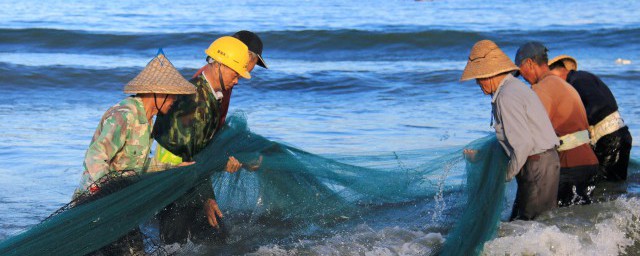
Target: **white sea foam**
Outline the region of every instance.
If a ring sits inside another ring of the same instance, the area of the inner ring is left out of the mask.
[[[277,245],[272,245],[262,246],[255,252],[251,255],[344,255],[364,255],[368,256],[385,255],[427,255],[433,252],[440,245],[444,242],[443,236],[439,233],[427,233],[420,231],[410,230],[398,227],[390,227],[379,230],[375,230],[363,224],[355,228],[354,232],[345,232],[325,239],[309,241],[309,240],[301,241],[291,248],[283,248]]]
[[[485,244],[483,255],[614,255],[625,254],[636,255],[640,241],[640,220],[638,219],[640,211],[640,198],[621,198],[611,202],[558,209],[550,214],[542,217],[537,221],[518,221],[500,224],[499,237]]]

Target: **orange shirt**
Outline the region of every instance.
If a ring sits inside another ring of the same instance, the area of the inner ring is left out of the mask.
[[[538,82],[531,87],[538,96],[546,110],[556,134],[559,137],[572,133],[588,129],[588,122],[585,108],[577,91],[569,84],[557,76],[547,73]],[[561,167],[565,168],[589,165],[597,165],[598,161],[590,145],[587,143],[570,150],[559,152]]]

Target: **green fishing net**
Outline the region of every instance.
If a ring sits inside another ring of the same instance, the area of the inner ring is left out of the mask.
[[[434,207],[433,216],[425,217],[425,223],[446,219],[442,228],[448,235],[442,249],[443,254],[460,255],[479,254],[484,242],[492,237],[498,224],[503,206],[506,157],[492,135],[469,144],[465,148],[477,150],[476,157],[466,162],[460,149],[436,149],[424,152],[424,162],[411,168],[398,164],[382,164],[376,168],[356,166],[359,161],[345,157],[341,160],[354,160],[347,164],[309,153],[293,147],[271,141],[250,131],[243,115],[234,115],[229,118],[225,126],[205,149],[196,156],[194,165],[129,178],[125,187],[98,199],[73,207],[68,207],[28,230],[0,243],[0,255],[83,255],[97,250],[152,219],[159,211],[211,177],[218,202],[227,217],[227,226],[244,226],[246,229],[232,228],[247,235],[262,237],[267,241],[282,240],[318,235],[323,226],[339,226],[367,215],[374,209],[399,207],[426,202]],[[231,175],[223,171],[229,156],[234,156],[244,163],[260,163],[260,168],[254,171],[242,170]],[[363,166],[372,160],[359,158]],[[227,243],[241,242],[231,236]]]

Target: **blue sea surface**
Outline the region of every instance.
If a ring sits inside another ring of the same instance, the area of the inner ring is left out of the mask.
[[[470,48],[481,39],[493,39],[511,59],[519,45],[531,40],[541,41],[548,47],[550,57],[567,53],[577,59],[579,69],[595,73],[608,85],[616,97],[621,113],[633,136],[640,138],[640,36],[640,1],[418,1],[179,1],[0,1],[0,119],[0,241],[38,223],[69,200],[79,182],[85,150],[104,111],[125,97],[123,86],[139,72],[160,48],[186,78],[205,64],[204,49],[217,37],[245,29],[256,32],[264,42],[263,55],[270,69],[255,68],[251,80],[241,80],[234,90],[230,112],[245,112],[252,131],[271,139],[317,154],[336,157],[386,155],[402,152],[407,156],[424,149],[456,147],[492,133],[490,98],[482,93],[474,82],[459,82]],[[639,248],[640,238],[621,227],[636,223],[640,204],[634,195],[640,194],[640,177],[633,173],[627,186],[629,197],[598,205],[559,210],[555,215],[539,222],[503,224],[498,238],[485,249],[487,254],[548,253],[538,248],[561,248],[550,253],[623,254],[625,248]],[[420,250],[403,250],[401,239],[385,241],[382,237],[413,237],[414,241],[433,241],[435,234],[425,231],[431,220],[414,220],[412,227],[421,226],[425,229],[363,224],[347,237],[360,236],[371,239],[352,239],[339,236],[304,243],[264,244],[246,248],[244,253],[341,254],[375,253],[390,254],[420,254]],[[575,215],[592,222],[593,230],[574,232],[577,228],[565,215]],[[541,238],[525,242],[516,238],[527,231]],[[637,212],[632,216],[604,216],[609,212]],[[631,152],[634,159],[640,159],[637,139]],[[414,158],[406,157],[400,160],[408,165],[419,165]],[[522,244],[511,251],[506,244]],[[597,222],[605,223],[603,227],[595,227]]]

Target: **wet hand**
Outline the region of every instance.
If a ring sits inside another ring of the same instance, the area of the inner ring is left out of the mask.
[[[228,161],[226,165],[225,171],[226,171],[230,173],[234,173],[239,170],[242,166],[242,165],[235,157],[231,156],[230,156]]]
[[[187,166],[194,164],[195,164],[195,161],[191,161],[193,162],[183,162],[177,165],[178,167]]]
[[[476,156],[478,152],[478,150],[470,149],[464,149],[463,152],[464,157],[469,161],[473,162],[476,161]]]
[[[263,160],[263,156],[261,155],[260,155],[257,161],[254,162],[250,164],[246,167],[245,168],[250,171],[255,171],[259,169],[261,165]]]
[[[219,224],[216,217],[222,218],[223,217],[222,213],[219,208],[217,202],[213,199],[209,199],[208,198],[204,205],[204,209],[207,217],[207,219],[210,225],[215,228],[219,228]]]

